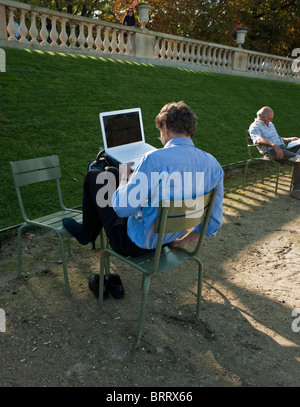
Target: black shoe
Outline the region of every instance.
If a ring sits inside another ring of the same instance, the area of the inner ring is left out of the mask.
[[[92,274],[89,278],[88,284],[90,291],[97,297],[95,298],[99,298],[99,275],[97,274]],[[103,299],[107,299],[108,298],[107,279],[104,275],[103,297]]]
[[[123,298],[125,294],[123,285],[119,276],[120,275],[114,274],[110,274],[108,277],[107,287],[109,292],[110,292],[115,299],[121,299]]]
[[[79,243],[83,245],[87,245],[89,243],[89,239],[87,237],[84,229],[83,228],[82,224],[78,223],[78,222],[71,218],[64,218],[62,221],[63,225],[69,233],[77,239]]]

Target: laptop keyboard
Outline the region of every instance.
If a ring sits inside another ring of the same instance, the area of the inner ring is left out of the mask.
[[[149,151],[149,146],[143,145],[142,145],[138,147],[134,147],[134,150],[131,150],[129,155],[128,152],[129,151],[119,151],[117,155],[119,160],[121,161],[128,162],[130,156],[130,161],[134,160],[136,157],[140,157]]]

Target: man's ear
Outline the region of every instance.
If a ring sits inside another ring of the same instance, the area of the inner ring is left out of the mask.
[[[168,129],[165,121],[163,122],[162,123],[162,129],[167,135],[169,131]]]

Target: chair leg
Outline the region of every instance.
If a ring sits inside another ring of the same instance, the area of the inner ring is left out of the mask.
[[[247,161],[245,167],[243,181],[243,190],[245,187],[245,183],[246,175],[248,167],[249,161]]]
[[[63,242],[63,240],[60,234],[58,234],[58,236],[60,244],[60,250],[62,262],[64,277],[66,289],[66,292],[67,296],[70,296],[69,277],[68,279],[67,265],[66,260],[64,247]]]
[[[200,319],[200,307],[202,294],[202,290],[203,272],[203,268],[202,263],[199,259],[198,264],[198,286],[197,299],[196,314],[196,318],[199,319]]]
[[[22,247],[21,243],[22,235],[21,237],[22,229],[27,226],[26,224],[22,224],[19,228],[18,230],[17,237],[17,249],[18,253],[17,266],[17,278],[20,278],[21,276],[22,271],[21,268],[21,249],[22,251],[21,245]]]
[[[107,249],[108,245],[109,244],[105,243],[105,238],[107,242],[107,238],[106,236],[103,227],[102,230],[100,233],[100,247],[101,253],[106,247]],[[108,255],[105,259],[105,271],[106,275],[109,275],[110,273],[110,261]]]
[[[280,166],[278,166],[277,173],[276,185],[275,190],[275,195],[277,195],[278,186],[280,174]]]
[[[264,185],[265,176],[266,162],[264,162],[263,165],[263,171],[262,182]]]
[[[71,249],[70,238],[67,239],[68,249],[68,256],[71,257],[72,257],[72,253]]]
[[[146,276],[143,272],[142,282],[141,287],[142,292],[143,290],[145,280],[145,276]]]
[[[142,275],[144,276],[143,281],[143,291],[141,305],[139,318],[137,334],[135,346],[138,347],[140,343],[142,333],[142,329],[144,318],[144,314],[147,301],[150,284],[151,278],[151,276],[147,275],[146,276]]]
[[[294,172],[294,167],[292,167],[291,177],[290,190],[291,192],[293,188],[293,184]]]
[[[105,274],[108,276],[110,273],[110,262],[109,257],[106,257],[105,262]]]
[[[101,312],[103,305],[103,297],[104,279],[104,271],[106,267],[106,263],[105,252],[101,251],[100,258],[100,265],[99,284],[99,309]]]

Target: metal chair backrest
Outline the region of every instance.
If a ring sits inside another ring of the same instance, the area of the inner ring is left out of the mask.
[[[256,145],[253,142],[250,135],[249,131],[247,129],[246,134],[247,144],[248,154],[248,155],[250,159],[254,159],[260,157],[261,157],[261,155],[258,150]],[[255,151],[256,155],[254,157],[253,154]]]
[[[206,230],[216,195],[217,190],[213,190],[203,196],[197,197],[193,199],[183,200],[161,201],[158,210],[158,214],[155,226],[155,232],[159,234],[157,246],[161,246],[164,233],[169,233],[188,230],[204,222],[201,231],[201,233],[196,248],[193,253],[194,256],[199,252]]]
[[[28,185],[46,181],[55,180],[57,185],[58,197],[61,208],[65,209],[62,199],[61,190],[59,180],[61,177],[61,171],[59,165],[59,159],[57,155],[53,155],[51,156],[43,157],[12,162],[10,162],[10,166],[13,179],[16,191],[19,204],[22,214],[23,218],[28,221],[24,206],[20,189],[22,187]]]

